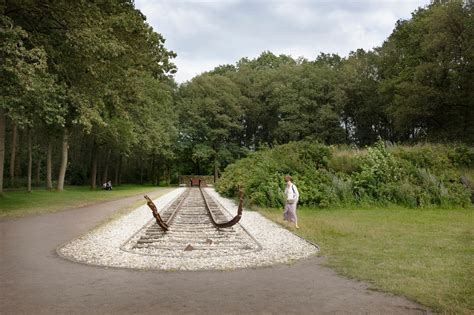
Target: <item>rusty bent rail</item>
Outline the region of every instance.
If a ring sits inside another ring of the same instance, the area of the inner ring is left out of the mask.
[[[225,228],[230,227],[236,224],[240,221],[242,215],[243,209],[243,194],[242,190],[239,190],[239,202],[237,215],[234,218],[227,222],[221,223],[217,223],[215,220],[211,211],[208,203],[203,191],[201,187],[199,187],[202,196],[205,202],[205,205],[211,220],[214,226],[218,228]]]
[[[156,206],[147,194],[143,197],[147,200],[147,205],[149,206],[152,211],[153,215],[155,218],[157,223],[164,231],[168,231],[169,227],[168,226],[162,219],[157,210]]]
[[[209,206],[209,204],[203,191],[200,186],[199,188],[200,192],[205,204],[206,209],[209,215],[211,221],[213,225],[217,228],[225,228],[230,227],[234,225],[240,221],[242,215],[243,209],[243,193],[240,189],[239,194],[240,200],[237,214],[234,218],[227,222],[221,223],[217,223]],[[156,206],[150,198],[146,195],[143,197],[147,200],[147,204],[152,211],[157,223],[165,232],[169,230],[169,226],[176,214],[181,208],[190,191],[189,188],[177,206],[166,221],[163,220],[157,210]]]
[[[176,214],[181,208],[185,200],[189,194],[189,189],[188,191],[184,193],[184,196],[165,222],[161,217],[157,210],[156,206],[150,198],[146,194],[144,197],[147,201],[147,205],[149,206],[152,211],[157,223],[165,232],[169,230],[169,226],[174,218]]]

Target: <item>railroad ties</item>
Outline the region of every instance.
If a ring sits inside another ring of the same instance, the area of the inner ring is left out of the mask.
[[[125,247],[129,251],[145,255],[174,256],[190,255],[198,257],[243,254],[260,250],[260,246],[239,224],[229,227],[217,227],[214,223],[223,224],[229,221],[220,205],[205,192],[201,193],[200,188],[189,188],[180,195],[171,205],[160,213],[161,218],[168,225],[168,230],[164,230],[153,219],[133,237],[129,241]],[[209,208],[209,212],[206,207],[206,200]]]

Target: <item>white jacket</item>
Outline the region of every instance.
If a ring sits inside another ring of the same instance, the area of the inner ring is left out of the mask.
[[[299,198],[299,193],[297,187],[292,182],[290,186],[286,186],[285,190],[286,200],[289,204],[297,203]]]

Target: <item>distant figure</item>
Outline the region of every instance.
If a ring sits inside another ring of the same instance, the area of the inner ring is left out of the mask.
[[[108,191],[111,191],[112,189],[112,185],[111,180],[108,180],[107,182],[103,184],[103,188]]]
[[[299,193],[297,187],[293,184],[291,176],[287,175],[284,179],[286,183],[285,194],[285,206],[283,214],[285,220],[294,223],[296,228],[299,229],[296,212],[297,205],[299,197]]]

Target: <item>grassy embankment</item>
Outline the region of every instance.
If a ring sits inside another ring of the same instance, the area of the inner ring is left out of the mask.
[[[422,304],[432,307],[434,311],[443,313],[472,314],[474,310],[474,224],[472,208],[454,208],[447,210],[437,208],[429,209],[408,209],[400,206],[374,207],[348,207],[321,209],[315,208],[302,208],[298,210],[300,230],[293,230],[299,235],[320,245],[322,255],[327,257],[327,264],[341,274],[368,282],[376,289],[405,296]],[[284,225],[281,216],[281,209],[258,209],[262,214],[276,222]]]
[[[11,217],[21,217],[27,215],[48,213],[66,209],[75,208],[100,202],[122,198],[154,191],[151,197],[155,198],[159,195],[169,190],[165,188],[159,188],[155,186],[148,185],[123,185],[116,187],[111,191],[99,190],[91,191],[88,186],[67,186],[63,192],[48,191],[43,189],[34,191],[30,193],[23,191],[14,191],[6,192],[4,196],[0,198],[0,218]],[[143,198],[143,201],[137,202],[137,206],[145,202]]]

